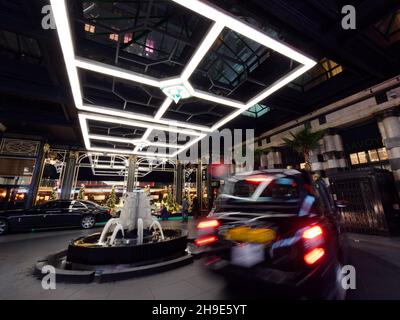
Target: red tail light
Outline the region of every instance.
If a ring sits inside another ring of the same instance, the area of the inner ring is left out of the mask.
[[[199,222],[198,226],[197,224],[197,229],[202,229],[215,228],[219,227],[220,224],[218,220],[216,220],[212,219],[214,220],[207,220]]]
[[[304,231],[302,237],[305,239],[313,239],[323,234],[322,228],[320,226],[316,225],[309,228]]]
[[[210,236],[199,238],[195,240],[195,244],[198,246],[201,246],[213,243],[214,242],[217,240],[217,237],[213,235],[211,236]]]
[[[304,261],[309,265],[311,265],[315,263],[321,259],[325,254],[325,250],[322,248],[316,248],[304,255]]]

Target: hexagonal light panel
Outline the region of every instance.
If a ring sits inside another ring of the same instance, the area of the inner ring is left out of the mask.
[[[198,131],[198,137],[205,136],[204,132],[211,132],[216,130],[251,107],[260,102],[313,67],[317,63],[298,51],[279,41],[272,38],[260,30],[207,2],[200,0],[170,0],[212,21],[212,25],[196,50],[184,68],[182,74],[178,77],[167,79],[157,79],[153,77],[81,57],[76,56],[69,21],[66,0],[50,0],[70,83],[75,104],[77,109],[81,110],[114,117],[133,119],[151,123],[155,126],[169,125],[171,121],[162,117],[173,102],[190,97],[194,97],[231,107],[232,112],[211,126],[196,125],[186,122],[175,122],[174,124],[180,131],[184,128],[188,128]],[[189,79],[225,28],[229,29],[298,63],[297,67],[249,99],[244,102],[196,89],[189,83]],[[104,106],[88,105],[83,102],[77,67],[163,89],[167,97],[159,109],[153,117],[137,113],[117,110]],[[82,126],[86,147],[90,150],[95,150],[91,147],[86,128]],[[152,127],[148,126],[145,137],[151,133]],[[136,147],[132,153],[140,154]],[[112,148],[109,152],[116,152]]]

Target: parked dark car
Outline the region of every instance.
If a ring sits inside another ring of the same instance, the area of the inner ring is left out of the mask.
[[[21,209],[17,210],[0,211],[0,235],[4,234],[10,231],[17,231],[37,229],[74,227],[80,227],[86,229],[92,228],[96,223],[108,221],[111,217],[109,208],[99,206],[95,203],[89,201],[73,200],[55,200],[38,205],[26,210]]]
[[[345,235],[341,233],[336,206],[345,204],[334,202],[322,178],[314,182],[306,172],[294,170],[266,170],[235,176],[228,180],[216,202],[215,209],[209,215],[207,219],[200,222],[197,227],[198,236],[195,242],[206,256],[205,264],[211,270],[225,277],[228,282],[236,284],[252,284],[274,294],[289,297],[328,299],[343,299],[345,295],[341,282],[341,271],[346,255],[346,246]]]

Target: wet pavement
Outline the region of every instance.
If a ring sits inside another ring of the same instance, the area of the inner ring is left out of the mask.
[[[65,230],[12,234],[0,237],[0,299],[151,299],[209,299],[214,300],[218,299],[241,298],[241,296],[229,289],[221,278],[209,273],[203,268],[202,260],[195,260],[191,264],[172,270],[134,279],[108,283],[73,284],[67,283],[57,283],[56,290],[42,290],[41,282],[32,276],[33,266],[37,259],[66,248],[69,241],[79,236],[102,230],[99,228],[94,230]],[[400,299],[400,239],[361,235],[349,234],[349,261],[356,269],[356,290],[348,290],[347,299]],[[195,224],[191,221],[184,223],[176,220],[163,222],[163,226],[184,228],[189,230],[189,237],[195,237]]]

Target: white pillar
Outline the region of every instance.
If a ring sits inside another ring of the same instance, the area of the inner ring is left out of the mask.
[[[327,133],[323,139],[323,151],[322,153],[324,157],[324,168],[327,172],[328,175],[336,171],[341,170],[347,167],[347,163],[344,154],[344,149],[342,139],[340,135],[333,129],[329,129]]]
[[[400,192],[400,123],[398,115],[400,110],[397,107],[392,109],[386,110],[376,115],[379,117],[378,124],[383,140],[385,147],[386,147],[389,160],[398,191]]]

